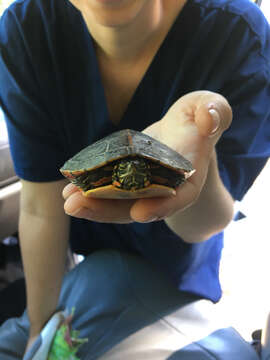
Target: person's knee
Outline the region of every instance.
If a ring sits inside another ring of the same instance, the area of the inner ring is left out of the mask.
[[[64,282],[61,295],[62,303],[68,299],[68,303],[77,303],[77,299],[81,307],[82,301],[86,303],[87,301],[88,307],[93,300],[96,303],[109,301],[111,306],[116,303],[117,306],[126,305],[126,303],[132,299],[131,289],[130,289],[128,277],[122,257],[121,253],[115,250],[105,250],[103,251],[98,251],[90,255],[81,263],[67,275]]]

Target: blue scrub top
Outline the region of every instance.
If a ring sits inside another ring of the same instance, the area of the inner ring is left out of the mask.
[[[270,138],[269,111],[270,89],[269,80],[270,38],[269,25],[258,7],[248,0],[188,0],[157,53],[136,91],[119,125],[115,126],[110,121],[93,42],[80,12],[66,0],[17,0],[2,16],[0,24],[0,104],[5,111],[15,169],[19,177],[31,181],[40,182],[61,179],[59,169],[65,161],[86,146],[112,132],[120,129],[131,128],[139,131],[162,118],[172,104],[181,96],[194,90],[208,90],[220,93],[227,98],[233,109],[234,116],[232,125],[223,135],[216,147],[221,178],[234,199],[241,200],[263,167],[270,153]],[[86,255],[98,249],[109,248],[140,254],[163,270],[180,290],[189,291],[214,301],[220,300],[221,292],[218,275],[220,258],[223,245],[223,234],[218,234],[203,243],[187,244],[169,229],[163,221],[145,224],[136,223],[125,225],[103,224],[72,218],[70,236],[73,251]]]

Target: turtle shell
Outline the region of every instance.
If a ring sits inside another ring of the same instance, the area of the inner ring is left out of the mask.
[[[84,195],[88,196],[106,198],[134,198],[160,196],[166,196],[175,194],[174,186],[168,185],[153,183],[146,187],[135,191],[125,190],[117,188],[110,182],[109,184],[104,181],[105,176],[103,168],[112,173],[112,166],[107,166],[113,164],[122,159],[129,158],[144,158],[156,168],[155,172],[162,178],[178,177],[180,183],[186,180],[195,171],[190,162],[178,153],[164,144],[145,134],[134,130],[126,129],[111,134],[86,147],[66,162],[60,170],[63,175],[80,188]],[[88,186],[83,185],[87,178],[86,174],[95,173],[95,186],[92,188]]]

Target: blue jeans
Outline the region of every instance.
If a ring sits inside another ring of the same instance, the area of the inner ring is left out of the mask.
[[[213,321],[207,320],[199,305],[204,304],[202,309],[215,307],[215,305],[196,296],[178,291],[161,272],[141,258],[128,254],[124,254],[114,250],[98,251],[91,255],[65,276],[60,296],[58,310],[76,308],[72,327],[80,331],[80,337],[86,337],[90,340],[81,347],[78,357],[84,360],[96,359],[117,360],[121,359],[138,360],[176,360],[180,359],[189,360],[221,359],[226,360],[257,360],[258,358],[252,347],[247,343],[231,328],[225,328],[221,329],[215,325]],[[0,328],[0,360],[18,360],[22,359],[28,336],[29,323],[26,311],[22,317],[8,320]]]

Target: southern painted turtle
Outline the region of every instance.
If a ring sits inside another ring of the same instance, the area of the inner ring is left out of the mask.
[[[167,196],[175,194],[175,189],[189,177],[195,171],[190,162],[183,157],[178,153],[162,143],[143,133],[133,130],[127,129],[113,133],[106,137],[88,146],[66,162],[60,170],[62,174],[80,189],[84,195],[88,197],[109,198],[139,198],[148,197]]]

